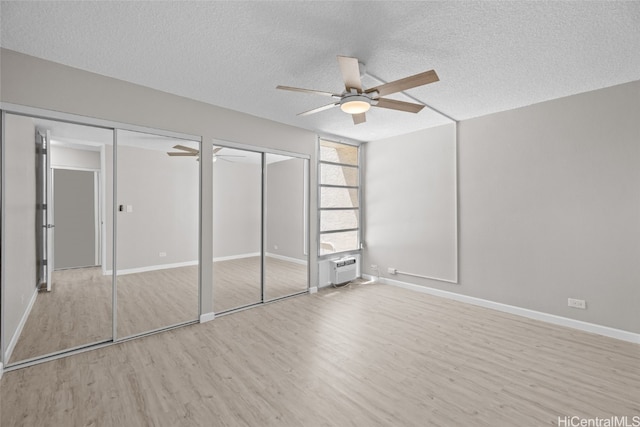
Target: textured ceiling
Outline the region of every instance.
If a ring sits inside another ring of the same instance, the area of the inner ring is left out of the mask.
[[[297,113],[329,103],[325,97],[275,90],[277,84],[340,92],[343,88],[335,55],[355,56],[365,63],[367,71],[386,82],[434,68],[440,76],[439,82],[407,91],[411,96],[461,120],[640,79],[640,2],[492,2],[488,1],[380,2],[95,2],[4,2],[0,3],[2,47],[109,76],[317,132],[368,141],[406,133],[448,122],[426,108],[417,115],[373,108],[365,124],[354,126],[350,117],[336,108],[306,117],[296,117]],[[367,77],[362,82],[368,87],[379,84]],[[412,101],[399,94],[391,97]]]

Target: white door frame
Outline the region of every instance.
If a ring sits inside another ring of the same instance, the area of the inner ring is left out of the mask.
[[[99,169],[62,166],[52,166],[50,170],[53,177],[53,170],[67,170],[93,172],[94,186],[94,203],[95,211],[94,226],[96,240],[95,241],[95,265],[100,265],[104,272],[106,261],[106,250],[103,248],[106,243],[104,238],[105,226],[104,222],[105,212],[104,213],[105,204],[102,177],[103,175]],[[51,202],[52,208],[55,208],[53,195],[52,193]]]

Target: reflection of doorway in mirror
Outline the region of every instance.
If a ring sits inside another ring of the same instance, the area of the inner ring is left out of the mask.
[[[99,204],[99,176],[97,171],[65,169],[53,169],[53,207],[55,225],[54,234],[54,270],[95,266],[100,266],[100,238]]]
[[[103,179],[104,146],[87,143],[82,144],[77,141],[70,143],[63,142],[53,139],[51,143],[52,208],[54,228],[52,239],[53,259],[53,271],[64,269],[99,266],[104,266],[104,234],[103,225],[105,213],[104,186]]]

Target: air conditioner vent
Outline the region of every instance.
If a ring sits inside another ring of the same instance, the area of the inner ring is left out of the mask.
[[[355,257],[349,257],[330,261],[330,279],[332,284],[336,285],[348,282],[357,278],[357,261]]]

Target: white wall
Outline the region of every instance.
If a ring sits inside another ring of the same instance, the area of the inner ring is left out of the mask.
[[[5,245],[2,249],[4,253],[3,272],[4,283],[3,296],[3,322],[5,345],[5,351],[10,351],[17,340],[21,329],[28,316],[28,312],[36,294],[37,280],[35,223],[36,219],[35,166],[35,126],[30,118],[6,114],[5,147],[3,163],[5,176],[4,187],[4,239]]]
[[[461,122],[459,126],[459,173],[460,285],[398,276],[398,280],[636,333],[640,332],[640,285],[640,149],[640,81],[617,86]],[[380,160],[372,157],[378,151],[373,149],[368,154],[367,183],[379,176],[373,166]],[[587,310],[567,308],[568,297],[587,300]],[[376,260],[383,273],[394,259],[380,256]],[[404,144],[400,138],[398,148],[419,156],[418,148]],[[377,233],[380,225],[367,218],[367,233]],[[368,243],[367,256],[382,253],[377,244]],[[398,252],[411,252],[414,248],[395,242]],[[414,261],[407,269],[419,271],[423,265]],[[402,209],[414,209],[418,203],[411,203]],[[395,173],[410,173],[399,169]]]

